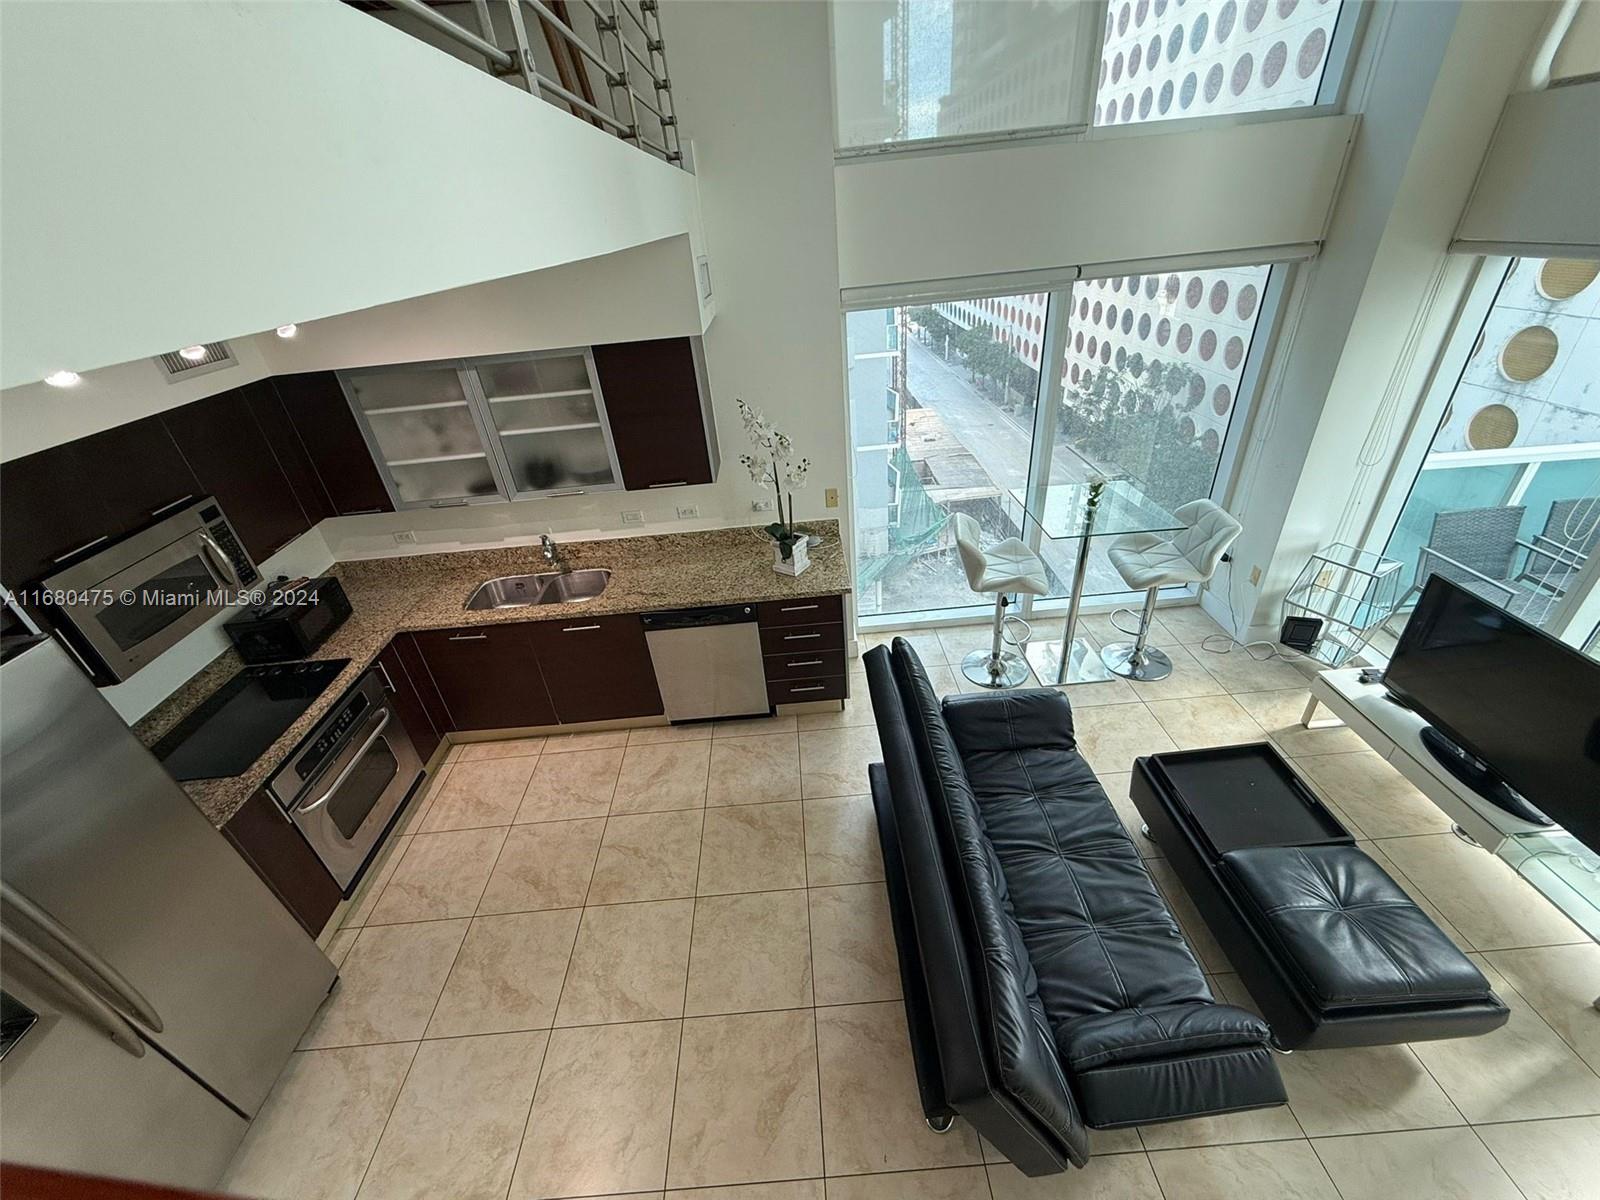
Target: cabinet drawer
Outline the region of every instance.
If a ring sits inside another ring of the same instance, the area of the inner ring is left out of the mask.
[[[811,679],[789,679],[768,681],[767,688],[769,700],[773,705],[822,700],[843,700],[848,695],[847,676],[839,675],[830,677]]]
[[[804,679],[844,675],[846,670],[844,650],[830,650],[813,652],[801,650],[785,654],[774,654],[765,656],[765,675],[768,680],[792,679]]]
[[[842,622],[843,618],[842,596],[834,595],[763,602],[757,605],[758,619],[763,628],[788,625]]]
[[[792,654],[798,651],[843,650],[845,645],[844,630],[842,623],[817,625],[789,625],[772,628],[763,627],[760,632],[764,654]]]

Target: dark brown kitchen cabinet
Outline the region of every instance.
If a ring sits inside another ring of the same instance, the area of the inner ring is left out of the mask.
[[[342,890],[299,831],[270,794],[258,790],[223,827],[223,834],[313,938],[319,935],[342,898]]]
[[[400,633],[392,640],[391,645],[400,658],[408,673],[423,707],[434,728],[442,735],[449,732],[453,728],[451,715],[446,707],[417,644],[415,635],[408,633]]]
[[[163,423],[205,492],[215,496],[252,558],[258,563],[310,528],[313,522],[303,510],[252,409],[252,399],[272,386],[264,381],[204,399],[161,414]]]
[[[592,346],[592,352],[625,489],[636,490],[713,482],[720,462],[708,394],[702,390],[694,338],[670,338]]]
[[[437,727],[401,654],[399,643],[397,639],[390,642],[378,656],[376,662],[382,682],[421,761],[426,765],[442,740],[442,733]]]
[[[411,635],[456,730],[467,730],[547,725],[556,723],[556,714],[539,668],[529,623],[517,623],[427,631]]]
[[[572,723],[655,715],[664,712],[640,618],[636,614],[538,622],[529,626],[538,662],[559,722]]]
[[[329,516],[394,511],[392,503],[359,426],[335,375],[331,371],[276,376],[271,383],[320,483],[329,506]]]
[[[266,386],[252,390],[249,395],[249,407],[281,468],[292,494],[306,517],[313,525],[324,518],[338,515],[306,448],[276,389],[268,380]]]

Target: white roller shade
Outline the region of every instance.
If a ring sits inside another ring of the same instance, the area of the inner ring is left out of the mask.
[[[1600,81],[1553,87],[1548,90],[1514,95],[1508,100],[1450,249],[1459,253],[1538,256],[1600,257]]]

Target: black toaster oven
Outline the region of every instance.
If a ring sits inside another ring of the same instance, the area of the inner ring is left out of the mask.
[[[289,584],[271,585],[273,597],[267,604],[247,609],[224,624],[224,629],[242,659],[249,664],[281,662],[304,658],[314,652],[351,614],[351,606],[339,580],[331,575]]]

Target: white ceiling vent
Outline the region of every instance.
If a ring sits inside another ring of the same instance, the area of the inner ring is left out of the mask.
[[[219,342],[188,347],[181,350],[160,354],[156,359],[169,383],[206,374],[236,365],[237,361],[227,343]]]

